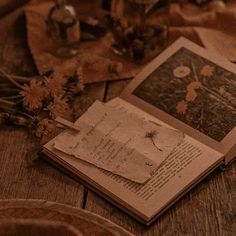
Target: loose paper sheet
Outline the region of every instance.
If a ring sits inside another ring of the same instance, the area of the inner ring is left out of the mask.
[[[53,144],[55,148],[63,152],[86,161],[99,167],[139,183],[143,183],[149,179],[155,171],[173,150],[178,145],[182,142],[184,136],[181,132],[160,125],[145,119],[137,114],[128,112],[126,109],[112,107],[96,101],[89,109],[76,123],[81,131],[76,135],[66,132],[58,137]]]

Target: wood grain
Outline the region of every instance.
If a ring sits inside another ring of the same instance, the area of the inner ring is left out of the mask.
[[[12,198],[23,198],[44,199],[79,206],[81,205],[83,194],[83,189],[80,184],[65,176],[49,165],[37,157],[40,146],[32,140],[32,136],[28,134],[25,130],[19,128],[9,127],[4,127],[1,129],[0,138],[1,147],[0,154],[0,196],[1,199]]]
[[[37,143],[27,131],[22,128],[2,126],[0,130],[0,199],[19,198],[24,198],[43,199],[78,206],[85,204],[85,208],[90,211],[105,217],[118,224],[136,235],[165,235],[169,236],[180,235],[193,235],[232,236],[236,234],[236,163],[232,164],[229,169],[223,172],[217,170],[196,187],[158,219],[154,224],[149,227],[145,227],[106,201],[89,190],[85,203],[84,198],[84,187],[42,160],[38,158],[37,153],[40,147],[40,143]],[[19,9],[0,19],[0,64],[9,72],[25,75],[35,75],[36,71],[32,58],[29,52],[26,39],[25,22],[22,9]],[[105,100],[107,101],[119,95],[128,81],[115,81],[117,82],[100,83],[87,86],[83,95],[76,98],[74,102],[74,119],[78,118],[96,99]]]

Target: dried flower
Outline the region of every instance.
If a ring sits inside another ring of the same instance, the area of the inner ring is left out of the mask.
[[[186,66],[179,66],[175,68],[173,72],[174,76],[178,78],[183,78],[189,75],[191,72],[190,68]]]
[[[164,151],[158,147],[154,141],[154,139],[157,135],[157,134],[155,130],[147,132],[146,133],[145,138],[150,138],[150,139],[155,147],[156,147],[158,151]]]
[[[202,73],[200,74],[207,77],[211,77],[214,73],[214,67],[209,65],[204,65],[202,68],[200,73]]]
[[[53,72],[48,78],[46,76],[45,81],[45,85],[49,92],[52,96],[62,96],[64,95],[64,91],[63,87],[64,87],[66,81],[65,80],[62,74],[60,73]]]
[[[54,97],[53,103],[52,101],[47,107],[48,112],[49,111],[52,118],[54,119],[59,116],[63,116],[62,117],[66,115],[69,109],[69,107],[67,103],[67,99],[62,99],[59,97]]]
[[[150,131],[146,133],[145,137],[148,138],[154,138],[156,135],[156,131],[154,130],[152,131]]]
[[[42,102],[46,94],[46,90],[45,89],[42,85],[41,82],[36,81],[36,79],[32,79],[29,85],[25,85],[24,84],[23,89],[20,93],[23,97],[23,104],[27,110],[32,111],[39,109],[42,107]]]
[[[176,107],[177,113],[180,113],[185,114],[187,110],[188,106],[187,102],[184,100],[183,100],[179,102],[178,103]]]
[[[84,87],[84,84],[80,81],[79,80],[76,84],[70,87],[70,91],[74,94],[77,94],[83,91]]]
[[[52,130],[54,126],[51,120],[50,120],[46,118],[45,118],[38,122],[38,123],[34,132],[35,132],[36,137],[42,138],[43,136],[47,136]]]

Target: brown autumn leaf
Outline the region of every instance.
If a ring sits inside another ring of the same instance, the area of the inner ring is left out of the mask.
[[[60,57],[55,53],[61,45],[61,41],[57,39],[50,37],[47,32],[48,31],[46,21],[48,14],[54,3],[53,1],[48,1],[43,2],[39,2],[27,6],[25,9],[26,20],[27,26],[28,44],[37,68],[40,74],[43,74],[52,70],[58,70],[59,67],[61,73],[66,76],[71,76],[81,64],[84,68],[84,84],[110,80],[125,79],[133,77],[141,69],[141,65],[136,65],[123,57],[114,53],[111,49],[111,45],[113,44],[113,37],[111,33],[109,33],[103,37],[93,41],[80,42],[78,54],[73,57]],[[88,68],[83,65],[83,58],[88,55],[95,57],[97,61]],[[113,67],[114,63],[121,63],[123,67],[122,71],[118,71],[118,73],[114,73],[111,67]],[[91,9],[84,9],[84,7],[89,7],[83,2],[79,2],[79,4],[75,4],[75,8],[83,8],[84,12],[91,12]],[[73,72],[71,75],[71,69]]]

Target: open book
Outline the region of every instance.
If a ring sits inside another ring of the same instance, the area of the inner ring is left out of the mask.
[[[149,225],[162,213],[213,170],[223,164],[228,165],[236,155],[236,79],[236,67],[224,59],[198,46],[184,38],[180,38],[144,68],[132,81],[119,97],[112,100],[105,104],[97,101],[75,124],[82,130],[77,135],[70,131],[65,131],[49,142],[43,148],[44,157],[60,168],[74,176],[87,186],[144,224]],[[153,138],[157,134],[157,139]]]

